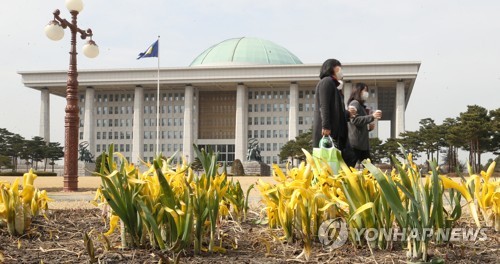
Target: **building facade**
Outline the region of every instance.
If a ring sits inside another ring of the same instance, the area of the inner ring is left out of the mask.
[[[194,159],[192,144],[204,147],[210,146],[220,153],[220,160],[231,162],[235,159],[246,160],[248,139],[258,139],[263,161],[268,164],[280,162],[278,154],[282,146],[288,141],[312,128],[315,90],[321,64],[302,64],[298,58],[283,48],[269,41],[250,38],[239,38],[224,41],[211,47],[197,57],[189,67],[167,68],[155,69],[109,69],[79,70],[80,141],[88,141],[91,153],[97,156],[112,144],[130,161],[151,160],[157,153],[157,134],[159,138],[158,151],[168,156],[180,151],[190,162]],[[370,96],[367,102],[369,108],[383,110],[383,120],[391,120],[391,136],[395,137],[404,131],[404,115],[421,62],[374,62],[370,63],[343,63],[345,87],[344,92],[346,101],[354,84],[362,81],[369,86]],[[49,94],[65,97],[67,73],[63,71],[38,71],[34,72],[20,72],[25,87],[41,90],[40,136],[50,141]],[[371,132],[371,136],[378,136],[377,129]],[[157,84],[159,78],[159,92]]]

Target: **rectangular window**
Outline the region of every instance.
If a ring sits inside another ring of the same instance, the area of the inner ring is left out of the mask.
[[[107,139],[107,134],[108,133],[104,132],[102,134],[102,139]]]
[[[96,134],[96,139],[101,139],[101,134],[102,133],[98,132]]]

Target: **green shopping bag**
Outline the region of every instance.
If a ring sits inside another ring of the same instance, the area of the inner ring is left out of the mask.
[[[316,164],[325,162],[330,165],[332,170],[335,175],[339,174],[340,168],[340,164],[339,160],[341,159],[341,153],[339,149],[337,149],[332,138],[329,136],[324,136],[320,141],[318,148],[313,148],[312,156],[316,158]]]

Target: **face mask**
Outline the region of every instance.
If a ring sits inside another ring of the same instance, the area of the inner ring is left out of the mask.
[[[341,68],[335,75],[335,78],[339,81],[343,79],[343,73]]]
[[[367,92],[362,92],[361,97],[362,100],[365,101],[369,98],[369,93]]]
[[[339,80],[339,84],[340,83],[337,87],[338,90],[342,90],[344,82],[343,84],[343,81]]]

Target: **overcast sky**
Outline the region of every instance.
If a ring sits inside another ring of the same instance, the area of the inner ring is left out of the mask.
[[[137,54],[144,51],[160,35],[161,67],[184,67],[208,47],[229,38],[248,36],[266,39],[286,48],[300,58],[303,63],[321,63],[328,58],[337,58],[343,63],[356,62],[418,61],[422,63],[406,113],[406,130],[418,130],[418,120],[429,117],[440,123],[444,118],[457,116],[470,105],[477,104],[490,110],[500,107],[500,1],[431,0],[407,1],[352,1],[237,0],[146,0],[84,0],[85,7],[79,16],[78,24],[82,28],[92,28],[95,39],[100,48],[100,55],[94,60],[81,55],[77,58],[79,69],[156,67],[156,59],[136,60]],[[1,99],[0,106],[0,127],[28,138],[39,135],[40,92],[24,87],[17,71],[67,70],[69,61],[69,33],[66,29],[64,40],[54,42],[45,37],[43,30],[55,9],[60,9],[63,17],[71,18],[62,0],[26,0],[6,1],[0,2],[0,45],[2,53],[0,60]],[[51,141],[64,142],[64,98],[51,96]],[[381,133],[382,137],[389,135],[389,125],[382,125],[387,131]],[[84,44],[79,38],[78,53]]]

